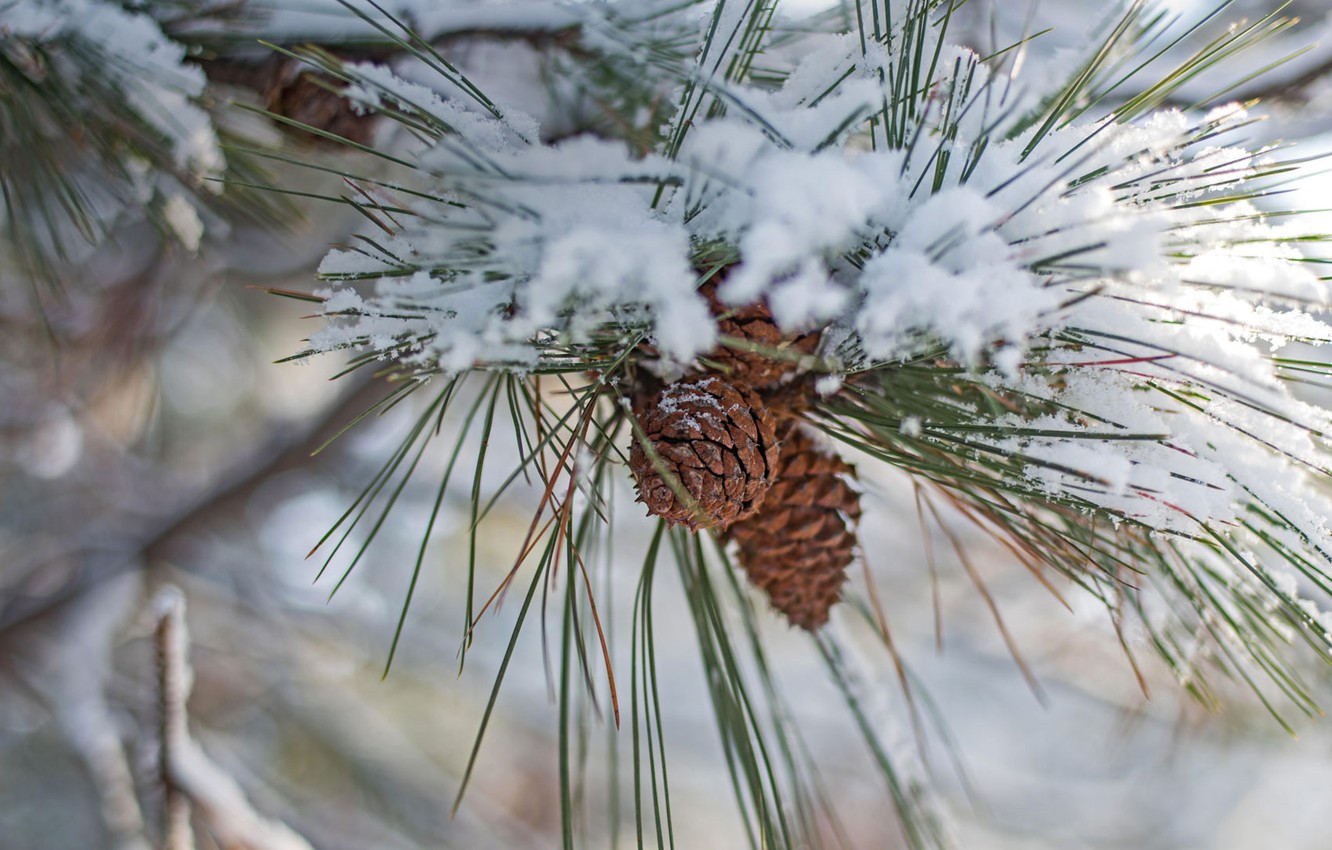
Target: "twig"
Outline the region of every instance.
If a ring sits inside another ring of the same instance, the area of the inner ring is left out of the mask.
[[[159,777],[164,795],[162,818],[162,850],[193,850],[194,844],[190,824],[190,801],[174,781],[171,766],[174,748],[188,736],[186,702],[191,686],[187,655],[188,649],[183,619],[184,603],[180,591],[172,585],[159,591],[155,601],[156,626],[154,632],[158,669],[160,746],[158,756]]]
[[[280,821],[266,818],[254,810],[240,786],[205,753],[189,733],[186,705],[193,677],[188,661],[188,636],[184,620],[185,604],[182,592],[172,585],[159,591],[153,604],[157,621],[155,635],[159,667],[161,718],[161,748],[159,764],[166,797],[163,850],[193,850],[194,845],[189,823],[191,806],[219,846],[228,850],[312,850],[311,844]]]

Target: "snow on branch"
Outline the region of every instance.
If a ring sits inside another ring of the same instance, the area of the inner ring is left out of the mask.
[[[189,732],[187,703],[194,676],[189,663],[189,639],[185,619],[185,599],[180,589],[168,585],[157,592],[153,604],[156,625],[154,635],[158,664],[161,731],[160,769],[167,796],[164,824],[165,846],[170,850],[186,850],[194,846],[189,824],[191,808],[221,846],[249,850],[312,850],[310,843],[279,821],[264,817],[255,810],[238,784],[206,754]]]
[[[1283,359],[1283,346],[1332,344],[1327,287],[1301,249],[1327,239],[1273,200],[1301,164],[1245,142],[1256,116],[1189,89],[1290,29],[1280,18],[1229,30],[1191,53],[1171,56],[1162,77],[1137,79],[1171,24],[1138,2],[1049,74],[1024,73],[1020,44],[985,58],[947,38],[948,3],[903,0],[864,8],[845,32],[772,24],[758,5],[635,20],[587,3],[582,48],[569,70],[587,98],[607,104],[610,119],[558,144],[543,141],[535,120],[484,95],[485,67],[465,80],[452,68],[432,74],[330,62],[356,102],[403,122],[420,144],[405,163],[404,192],[370,185],[365,194],[394,212],[393,226],[323,260],[325,326],[311,337],[312,351],[358,350],[418,377],[480,369],[580,373],[624,366],[626,386],[648,371],[667,381],[711,367],[725,310],[768,310],[781,337],[815,332],[831,427],[848,442],[968,499],[975,513],[1014,531],[1015,546],[1093,584],[1127,564],[1150,563],[1184,619],[1268,671],[1269,645],[1297,631],[1323,655],[1332,655],[1332,622],[1299,594],[1332,588],[1331,510],[1317,482],[1330,471],[1328,414],[1290,392],[1304,365]],[[1054,526],[1084,535],[1060,556],[1033,544]]]

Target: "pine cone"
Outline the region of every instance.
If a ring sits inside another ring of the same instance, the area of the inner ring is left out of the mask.
[[[264,93],[268,110],[304,124],[361,144],[370,144],[373,115],[357,113],[346,98],[317,84],[311,72],[300,62],[289,60],[275,71]],[[315,144],[337,148],[341,144],[317,135],[305,137]]]
[[[742,381],[758,389],[765,389],[779,385],[801,370],[795,357],[772,356],[773,349],[793,355],[812,355],[820,342],[820,332],[814,331],[787,336],[779,330],[768,307],[762,303],[733,308],[722,303],[716,293],[717,284],[715,280],[704,284],[699,291],[708,301],[712,313],[717,319],[718,333],[723,336],[754,343],[756,350],[721,345],[704,358],[719,366],[732,381]]]
[[[725,528],[738,519],[752,515],[758,509],[770,485],[777,460],[777,445],[774,421],[756,392],[742,384],[733,384],[714,375],[674,382],[656,394],[637,418],[672,483],[667,482],[637,438],[631,448],[630,461],[641,500],[648,506],[649,513],[695,529],[702,527]],[[694,504],[680,501],[671,484],[684,489]]]
[[[753,584],[763,589],[774,608],[785,614],[791,623],[812,632],[826,623],[832,606],[838,601],[848,566],[854,561],[857,538],[855,527],[860,516],[859,494],[850,484],[855,468],[824,448],[793,423],[785,432],[774,482],[757,514],[731,525],[725,536],[737,544],[740,564]]]
[[[203,63],[204,70],[213,82],[245,87],[258,92],[270,112],[334,134],[361,144],[370,144],[374,117],[370,114],[358,114],[347,99],[315,83],[308,65],[290,57],[275,55],[257,63],[234,59],[210,59]],[[340,143],[313,134],[301,133],[302,139],[314,145],[341,149]],[[345,59],[369,58],[361,55],[344,54]]]

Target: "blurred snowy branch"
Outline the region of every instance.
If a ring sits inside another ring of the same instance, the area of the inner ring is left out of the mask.
[[[26,630],[21,646],[28,651],[11,656],[18,677],[47,704],[73,750],[81,759],[99,799],[100,812],[114,850],[149,850],[144,821],[120,725],[107,699],[115,634],[132,615],[139,596],[138,576],[123,576],[102,586],[101,592],[85,596],[39,628]]]
[[[1223,63],[1192,78],[1166,104],[1181,108],[1225,90],[1227,97],[1239,102],[1261,101],[1260,111],[1270,119],[1252,129],[1253,143],[1289,140],[1332,131],[1332,80],[1332,12],[1322,0],[1296,0],[1287,4],[1270,0],[1233,0],[1227,4],[1195,0],[1174,0],[1159,5],[1168,16],[1178,16],[1185,26],[1195,27],[1188,36],[1175,43],[1162,42],[1150,68],[1163,72],[1200,45],[1246,26],[1254,26],[1277,15],[1289,16],[1295,21],[1246,55],[1245,65],[1250,74],[1239,81],[1230,63]],[[1026,64],[1058,74],[1071,57],[1103,31],[1119,4],[1096,7],[1070,0],[1037,0],[1016,4],[990,0],[969,0],[954,12],[954,30],[961,39],[984,53],[1025,41]],[[1125,97],[1136,93],[1160,75],[1149,69],[1138,84],[1128,84],[1119,93]]]
[[[153,604],[156,619],[155,642],[158,657],[161,719],[161,777],[167,792],[164,829],[165,850],[191,850],[193,843],[189,835],[190,808],[219,845],[236,850],[311,850],[311,845],[286,825],[258,814],[235,781],[210,758],[189,733],[186,703],[193,685],[193,672],[189,664],[189,641],[185,618],[185,599],[178,587],[166,586],[157,591]]]

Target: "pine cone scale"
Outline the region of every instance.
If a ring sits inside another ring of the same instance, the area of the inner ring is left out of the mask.
[[[774,421],[754,389],[711,375],[666,386],[637,414],[641,428],[661,464],[660,470],[638,440],[631,448],[630,460],[641,498],[651,514],[694,528],[715,526],[721,529],[756,512],[772,482],[778,450]]]
[[[717,295],[717,281],[709,281],[698,290],[707,299],[711,311],[717,322],[718,333],[726,342],[708,355],[707,359],[732,380],[741,381],[758,389],[769,389],[778,386],[796,375],[801,370],[796,357],[773,357],[774,352],[789,352],[800,355],[813,355],[821,340],[819,332],[799,333],[792,336],[784,334],[777,326],[768,307],[761,303],[735,307],[724,304]]]
[[[784,435],[775,481],[755,516],[735,523],[725,534],[738,546],[738,561],[752,583],[764,591],[773,607],[785,614],[792,624],[812,632],[826,623],[831,607],[838,601],[847,568],[854,559],[857,540],[854,526],[860,514],[859,495],[850,483],[855,471],[844,460],[825,450],[796,426],[790,426]]]

